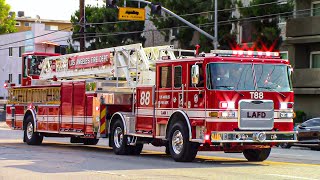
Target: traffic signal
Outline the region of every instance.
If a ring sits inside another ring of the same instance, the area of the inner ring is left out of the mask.
[[[161,17],[161,12],[162,6],[161,8],[161,3],[152,3],[151,6],[151,14],[152,14],[160,15]]]
[[[106,0],[106,7],[112,8],[116,8],[117,7],[116,3],[117,5],[118,0]]]

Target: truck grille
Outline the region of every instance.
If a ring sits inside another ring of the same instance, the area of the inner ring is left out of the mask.
[[[238,121],[238,125],[240,130],[269,130],[273,129],[274,125],[274,104],[272,100],[243,100],[239,101],[239,107],[240,115]]]

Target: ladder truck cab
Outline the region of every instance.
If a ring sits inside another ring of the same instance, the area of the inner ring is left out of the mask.
[[[109,138],[109,144],[117,155],[132,154],[140,154],[144,144],[149,143],[155,146],[166,146],[166,154],[170,154],[175,161],[193,161],[198,151],[220,151],[238,153],[243,153],[246,159],[250,161],[262,161],[268,158],[272,147],[280,143],[297,141],[296,133],[293,129],[293,93],[291,79],[291,68],[288,60],[280,59],[278,52],[266,52],[219,50],[198,54],[197,51],[176,49],[171,46],[164,46],[143,48],[141,43],[98,50],[46,58],[41,64],[41,71],[39,79],[32,79],[31,84],[24,84],[20,87],[12,87],[8,88],[10,98],[7,107],[14,107],[14,113],[11,108],[7,108],[7,124],[14,129],[24,129],[24,140],[27,144],[34,145],[41,144],[43,137],[71,137],[71,143],[80,143],[93,145],[98,143],[99,138]]]

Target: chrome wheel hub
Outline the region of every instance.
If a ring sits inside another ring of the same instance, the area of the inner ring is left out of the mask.
[[[27,138],[30,139],[32,138],[33,132],[33,125],[30,121],[27,125],[26,132]]]
[[[120,148],[123,142],[123,133],[121,128],[119,127],[118,126],[115,130],[113,139],[114,141],[115,146],[118,148]]]
[[[181,130],[176,130],[173,134],[172,139],[172,143],[171,141],[173,150],[175,153],[176,154],[180,154],[182,152],[183,146],[183,136],[181,132],[179,131]]]

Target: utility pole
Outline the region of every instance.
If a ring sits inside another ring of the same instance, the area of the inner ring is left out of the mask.
[[[81,35],[80,40],[80,51],[83,52],[85,51],[85,24],[85,0],[80,0],[80,10],[79,8],[80,14],[80,37]]]
[[[218,4],[217,1],[219,0],[215,0],[215,6],[214,15],[215,13],[214,17],[215,15],[214,19],[215,17],[214,22],[214,35],[215,39],[214,44],[214,48],[215,50],[218,49],[218,10],[217,6],[218,8]]]

